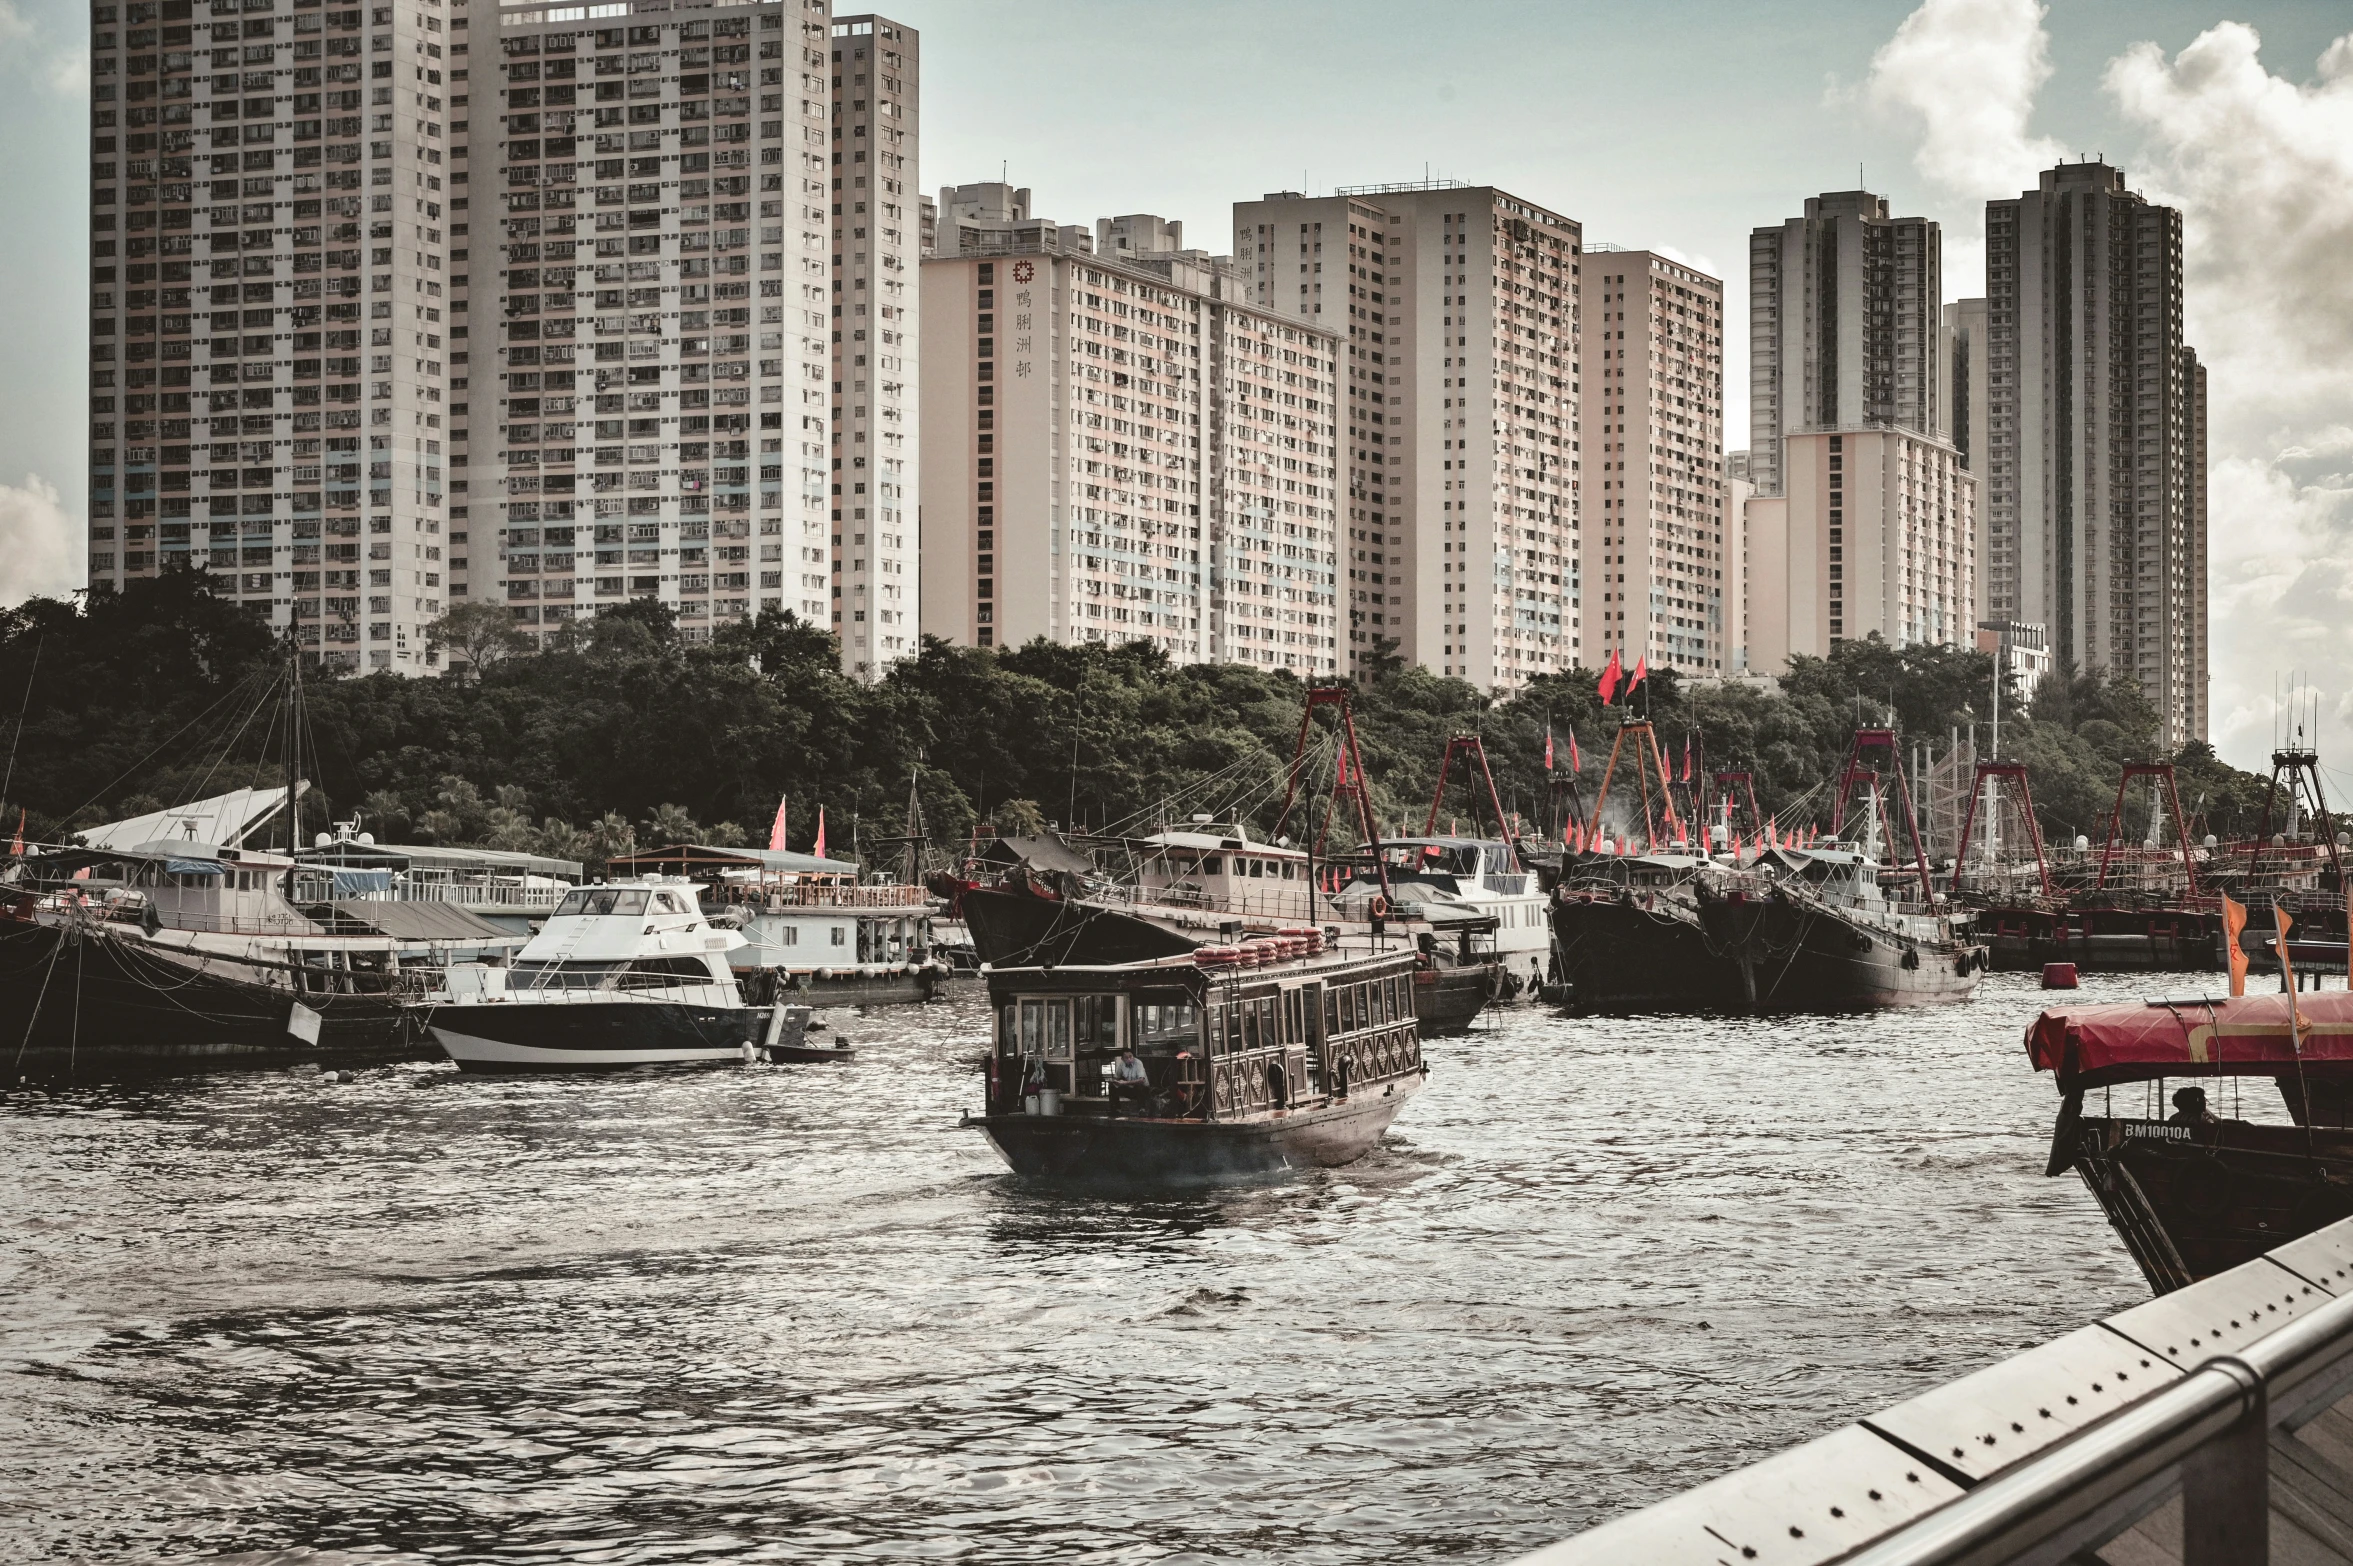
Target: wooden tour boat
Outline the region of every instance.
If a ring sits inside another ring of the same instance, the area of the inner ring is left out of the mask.
[[[988,975],[996,1032],[986,1067],[986,1112],[964,1122],[983,1131],[1017,1174],[1057,1180],[1150,1185],[1214,1183],[1353,1162],[1374,1145],[1425,1078],[1411,995],[1415,977],[1411,953],[1339,953],[1323,950],[1320,934],[1305,929],[1278,937],[1127,963],[999,968]],[[1132,1047],[1148,1079],[1131,1085],[1113,1079],[1114,1062]]]
[[[2289,1240],[2353,1215],[2353,992],[2164,998],[2137,1003],[2055,1008],[2040,1015],[2026,1032],[2026,1048],[2037,1070],[2053,1071],[2062,1098],[2046,1173],[2079,1173],[2157,1294],[2240,1265]],[[2287,1119],[2265,1124],[2241,1118],[2243,1090],[2267,1081],[2279,1094]],[[2204,1114],[2176,1103],[2183,1088],[2205,1094]]]

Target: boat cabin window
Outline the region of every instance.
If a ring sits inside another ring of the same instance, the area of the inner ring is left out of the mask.
[[[1020,1002],[1019,1031],[1020,1051],[1023,1055],[1065,1062],[1073,1058],[1071,1001],[1058,1000],[1025,1000]]]
[[[624,964],[611,961],[575,961],[553,962],[531,960],[514,962],[510,968],[509,988],[519,990],[562,989],[596,989],[602,987],[607,978],[622,968]]]
[[[1078,997],[1074,1000],[1073,1023],[1076,1046],[1080,1052],[1116,1053],[1119,1047],[1118,1030],[1118,997],[1111,995]]]
[[[1200,862],[1200,873],[1204,875],[1217,875],[1222,873],[1222,862],[1220,857],[1215,855],[1203,856]]]
[[[706,962],[699,957],[674,956],[670,957],[640,957],[629,963],[617,982],[621,989],[665,988],[684,983],[711,983],[712,976]]]
[[[580,915],[592,916],[611,915],[635,916],[646,912],[649,894],[643,890],[603,887],[599,888],[580,888],[567,893],[556,911],[557,916]]]
[[[659,912],[682,913],[689,911],[675,894],[666,891],[655,894],[655,907]]]
[[[1140,1050],[1154,1044],[1190,1047],[1197,1043],[1200,1020],[1198,1008],[1186,992],[1176,990],[1158,991],[1147,990],[1139,992],[1132,1006],[1132,1040]]]
[[[1324,1006],[1326,1031],[1352,1031],[1399,1021],[1410,1014],[1410,997],[1405,988],[1408,981],[1402,977],[1360,983],[1335,985],[1327,989]]]

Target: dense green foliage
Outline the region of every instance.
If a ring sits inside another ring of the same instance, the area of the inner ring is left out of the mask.
[[[871,687],[841,676],[831,636],[776,612],[689,644],[657,605],[642,602],[596,618],[565,644],[435,678],[305,676],[306,773],[332,813],[358,812],[380,840],[484,844],[588,857],[678,840],[763,842],[780,795],[790,799],[793,845],[809,844],[822,805],[835,853],[901,830],[912,779],[934,840],[1050,822],[1131,829],[1205,810],[1275,828],[1304,694],[1291,675],[1227,665],[1177,666],[1141,647],[958,649],[934,641]],[[283,778],[287,666],[270,633],[187,572],[69,603],[37,599],[0,615],[0,717],[14,743],[4,809],[28,808],[31,835],[44,839],[211,791]],[[1864,643],[1793,664],[1777,693],[1739,686],[1692,687],[1662,672],[1635,698],[1677,766],[1689,738],[1702,766],[1751,769],[1761,805],[1785,824],[1824,819],[1831,779],[1854,727],[1888,720],[1942,754],[1954,735],[1983,734],[1992,662],[1976,652]],[[1356,723],[1383,828],[1421,828],[1448,736],[1481,733],[1506,808],[1548,821],[1542,742],[1549,723],[1565,775],[1572,732],[1582,750],[1587,804],[1624,707],[1603,710],[1589,670],[1545,677],[1506,701],[1419,669],[1395,668],[1355,691]],[[2123,761],[2153,755],[2156,717],[2137,692],[2092,678],[2052,679],[2022,707],[2005,697],[2003,751],[2027,760],[2047,833],[2101,833]],[[2202,744],[2181,756],[2183,801],[2223,836],[2252,829],[2264,781],[2226,767]],[[1486,812],[1458,774],[1440,815],[1469,827]],[[1308,793],[1329,791],[1332,753],[1320,723]]]

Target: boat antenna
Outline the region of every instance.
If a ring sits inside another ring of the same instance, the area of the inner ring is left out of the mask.
[[[300,846],[300,820],[299,791],[301,711],[300,648],[289,638],[289,689],[286,738],[287,776],[288,868],[286,874],[286,895],[291,901],[295,888],[295,858]]]

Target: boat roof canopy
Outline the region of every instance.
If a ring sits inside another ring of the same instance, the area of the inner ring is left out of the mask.
[[[1308,857],[1306,851],[1297,847],[1259,842],[1241,836],[1225,835],[1213,831],[1170,830],[1135,839],[1135,846],[1144,851],[1176,849],[1209,853],[1243,852],[1254,855],[1303,859]]]
[[[2301,1050],[2290,1039],[2290,995],[2274,994],[2233,998],[2157,998],[2141,1002],[2056,1008],[2043,1012],[2026,1030],[2025,1046],[2036,1070],[2054,1072],[2062,1091],[2159,1078],[2242,1075],[2279,1076],[2299,1071],[2353,1075],[2353,991],[2295,995],[2295,1014],[2302,1024]]]
[[[584,879],[584,865],[580,862],[528,853],[465,846],[370,844],[344,840],[300,851],[297,857],[307,864],[392,869],[419,869],[458,872],[469,870],[506,871],[576,882]]]
[[[699,871],[757,870],[772,874],[779,873],[855,876],[860,870],[856,863],[789,851],[704,845],[674,845],[616,857],[608,862],[608,875],[618,881],[654,871],[690,876]]]

